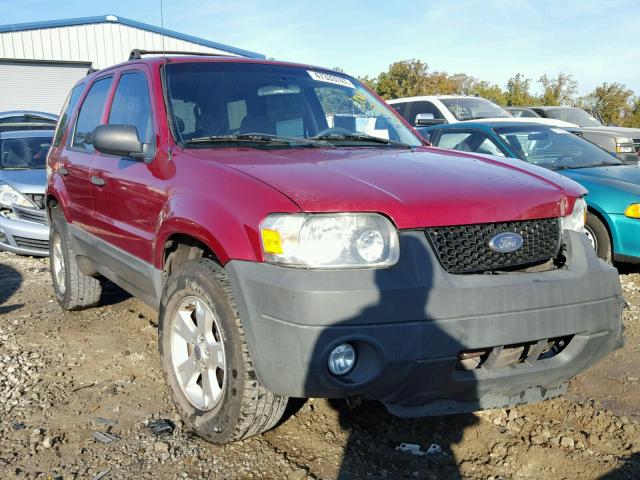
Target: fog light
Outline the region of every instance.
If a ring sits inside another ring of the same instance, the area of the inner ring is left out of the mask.
[[[0,229],[0,243],[6,243],[7,241],[6,236],[3,230]]]
[[[340,376],[345,374],[352,370],[356,360],[356,354],[354,348],[349,344],[345,343],[337,346],[330,353],[328,359],[328,366],[331,373],[337,376]]]

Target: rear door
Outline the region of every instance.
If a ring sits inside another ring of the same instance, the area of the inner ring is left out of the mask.
[[[152,89],[144,65],[136,68],[124,70],[118,78],[106,123],[117,125],[131,125],[136,127],[140,141],[146,144],[147,157],[145,161],[105,154],[96,155],[91,172],[91,177],[97,180],[93,186],[94,218],[94,235],[126,254],[121,260],[128,264],[136,260],[126,257],[127,253],[149,264],[152,264],[152,248],[155,228],[166,198],[165,184],[156,174],[154,159],[156,150],[156,137],[157,127],[151,100]]]
[[[68,146],[61,156],[58,172],[63,178],[69,200],[67,212],[72,223],[86,230],[91,229],[93,208],[91,196],[91,186],[90,171],[95,153],[91,140],[93,131],[100,123],[105,110],[106,101],[113,82],[113,76],[98,78],[90,87],[83,101],[77,116],[76,122],[67,142]],[[58,127],[56,138],[64,132]]]

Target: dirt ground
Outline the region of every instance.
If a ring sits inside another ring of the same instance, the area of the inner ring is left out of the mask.
[[[392,417],[377,403],[366,403],[352,411],[344,403],[321,400],[292,401],[286,418],[279,427],[261,436],[228,446],[211,445],[184,431],[170,401],[159,366],[155,312],[112,285],[106,289],[102,307],[81,312],[63,312],[53,298],[47,260],[21,257],[0,251],[0,478],[105,479],[352,479],[557,479],[640,479],[640,275],[630,269],[620,277],[629,306],[624,315],[627,345],[573,381],[568,396],[541,404],[482,413],[408,420]],[[415,456],[395,449],[402,442],[419,444],[423,451],[435,444],[433,455]],[[170,431],[156,432],[151,427],[155,420],[164,420]]]

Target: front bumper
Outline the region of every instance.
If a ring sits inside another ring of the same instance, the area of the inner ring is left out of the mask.
[[[584,235],[565,231],[568,259],[565,268],[539,273],[511,273],[488,275],[453,275],[445,272],[434,255],[423,232],[413,231],[400,234],[401,256],[399,263],[390,269],[326,271],[296,269],[243,261],[230,261],[226,267],[235,294],[256,373],[266,388],[278,394],[295,397],[339,397],[356,396],[383,401],[394,414],[410,416],[474,410],[544,399],[563,393],[564,383],[622,344],[621,312],[623,303],[617,271],[597,258]],[[566,348],[552,358],[499,367],[458,370],[458,357],[462,351],[515,345],[568,336],[572,338]],[[354,370],[341,378],[331,375],[326,365],[329,350],[343,342],[354,344],[358,358]]]
[[[10,218],[0,214],[0,250],[4,250],[20,254],[36,256],[47,256],[49,248],[49,225],[34,222],[16,218]]]
[[[624,214],[609,214],[608,217],[613,233],[614,259],[621,262],[640,263],[640,219],[626,217]]]

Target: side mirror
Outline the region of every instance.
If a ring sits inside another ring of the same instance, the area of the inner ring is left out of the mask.
[[[435,119],[434,114],[432,113],[421,113],[416,115],[415,122],[416,126],[429,126],[442,124],[447,122],[443,119]]]
[[[101,125],[95,128],[92,137],[92,143],[94,147],[98,152],[121,157],[128,157],[137,160],[146,160],[148,146],[142,143],[139,139],[136,126],[126,125]]]

